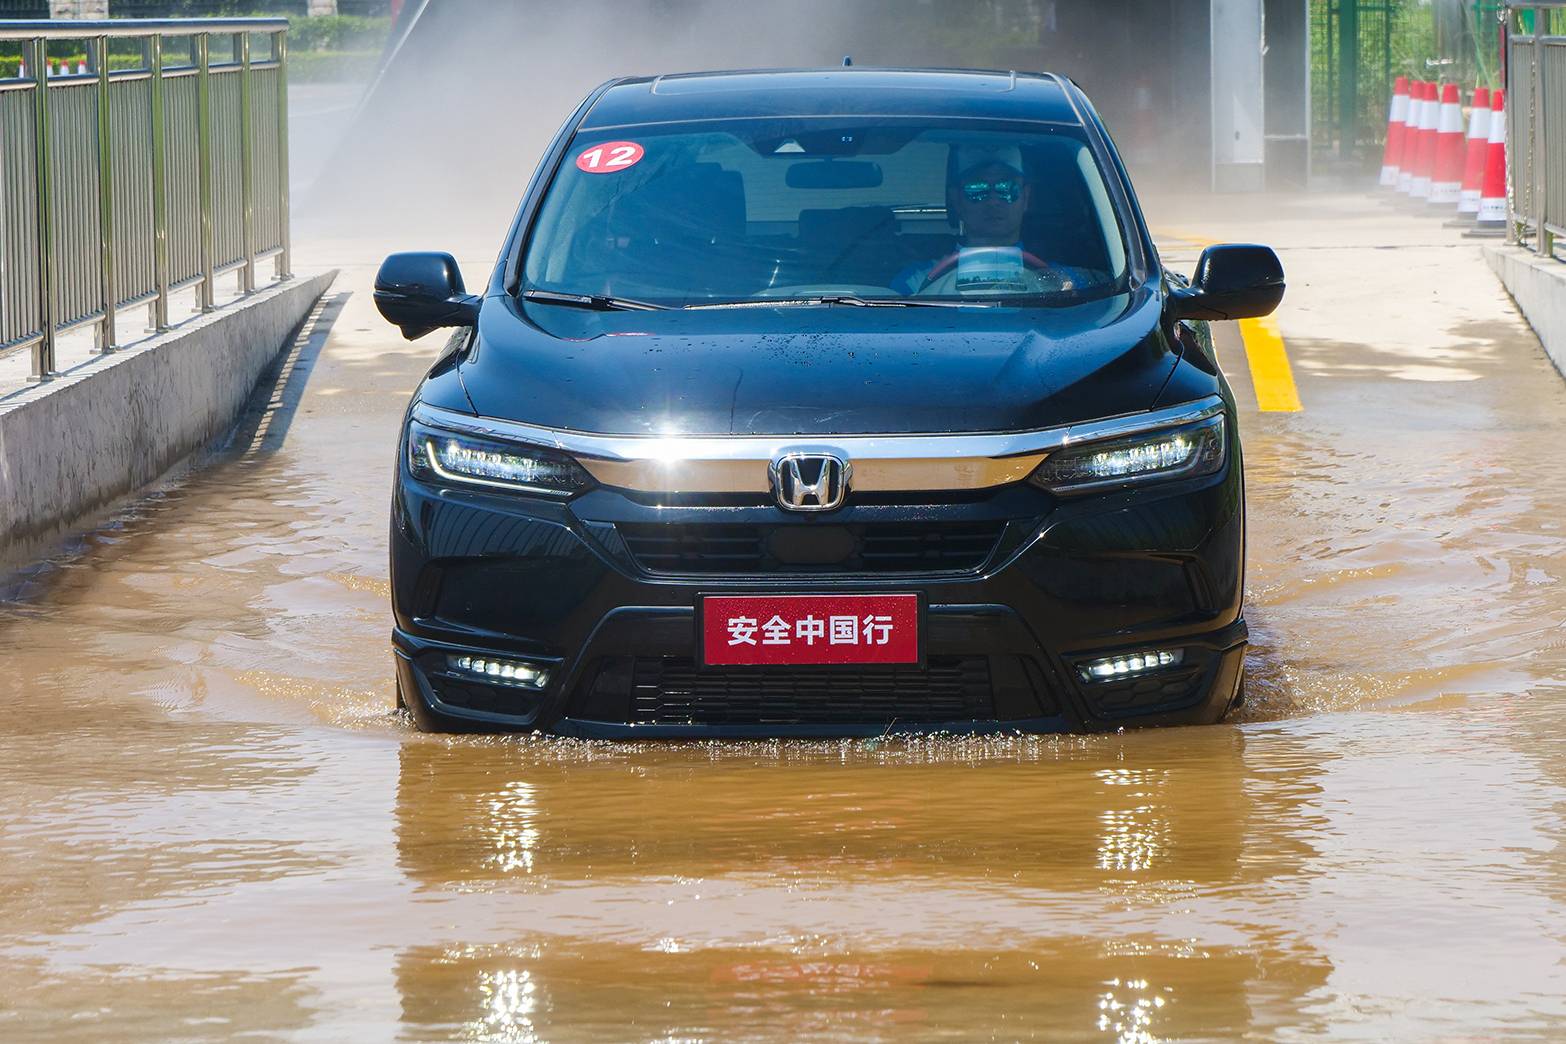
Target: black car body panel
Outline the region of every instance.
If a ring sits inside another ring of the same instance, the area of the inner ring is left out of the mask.
[[[601,97],[580,123],[584,130],[650,123],[810,114],[817,116],[951,117],[1075,125],[1082,121],[1068,84],[1049,76],[966,70],[855,69],[812,69],[693,73],[618,81],[617,89]]]
[[[1081,92],[1057,77],[949,71],[804,70],[637,79],[605,85],[588,98],[553,143],[525,196],[473,327],[455,333],[410,406],[410,421],[438,414],[530,427],[540,444],[569,453],[571,433],[672,440],[684,436],[837,438],[1051,432],[1210,400],[1222,418],[1223,465],[1197,475],[1078,494],[1024,480],[939,490],[851,490],[843,506],[817,515],[788,510],[762,487],[713,492],[621,486],[600,479],[572,496],[539,496],[445,481],[409,464],[421,450],[405,439],[399,450],[390,539],[399,696],[425,728],[540,729],[578,736],[854,736],[896,731],[1054,731],[1217,721],[1238,697],[1246,640],[1241,600],[1245,538],[1243,471],[1233,398],[1217,366],[1206,323],[1180,320],[1170,290],[1185,281],[1162,271],[1116,153]],[[1076,126],[1100,158],[1127,241],[1123,287],[1067,306],[863,307],[839,303],[633,310],[548,305],[523,297],[522,258],[543,198],[575,132],[656,123],[808,114],[944,118]],[[697,663],[696,602],[702,594],[919,592],[928,604],[922,666],[705,668]],[[549,680],[537,690],[496,684],[453,667],[463,657],[534,664]],[[1089,680],[1089,663],[1173,648],[1184,658],[1143,676]]]
[[[871,433],[910,431],[1004,431],[1046,427],[1104,416],[1105,402],[1121,413],[1150,408],[1173,370],[1176,356],[1161,327],[1161,299],[1152,289],[1145,289],[1067,308],[1047,310],[998,308],[988,310],[979,329],[968,315],[945,309],[827,308],[812,316],[803,330],[798,309],[754,307],[693,311],[587,311],[538,306],[505,294],[489,301],[480,319],[478,348],[460,363],[463,382],[480,416],[522,418],[545,427],[624,434]]]
[[[914,523],[928,528],[1000,522],[992,550],[980,568],[957,575],[823,577],[769,570],[751,575],[658,575],[641,564],[621,534],[636,524],[704,526],[799,526],[771,506],[669,508],[601,489],[568,505],[519,505],[516,498],[428,488],[405,475],[395,505],[392,532],[398,649],[404,660],[405,692],[421,691],[432,703],[442,683],[438,666],[409,671],[424,658],[451,650],[508,653],[558,664],[565,670],[553,691],[539,696],[502,692],[468,707],[442,701],[446,714],[499,727],[541,725],[578,734],[621,735],[632,724],[631,691],[592,695],[589,676],[614,659],[689,659],[693,648],[694,594],[787,584],[789,590],[925,590],[930,600],[929,656],[1003,658],[1027,679],[1028,700],[993,727],[1037,730],[1214,720],[1232,700],[1245,641],[1239,603],[1244,525],[1237,460],[1223,475],[1149,498],[1132,494],[1051,506],[1043,494],[1018,487],[975,502],[940,505],[872,505],[846,509],[815,529]],[[1162,689],[1122,696],[1123,707],[1075,679],[1070,667],[1085,657],[1131,646],[1174,642],[1202,647],[1209,655],[1168,699]],[[731,727],[727,735],[876,734],[892,722],[796,722],[782,732],[765,723]],[[969,730],[974,720],[921,722],[909,714],[902,726]],[[415,675],[423,690],[406,688]]]

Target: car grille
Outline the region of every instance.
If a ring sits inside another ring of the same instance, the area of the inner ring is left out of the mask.
[[[601,662],[597,678],[578,711],[601,720],[622,720],[637,724],[686,725],[878,725],[963,722],[996,718],[989,657],[983,656],[932,656],[925,667],[903,666],[845,667],[697,667],[691,658],[643,656],[612,658]]]
[[[631,555],[644,570],[658,573],[695,575],[792,573],[857,574],[960,572],[977,570],[989,558],[1005,530],[1005,521],[878,523],[843,525],[780,525],[620,523],[617,528]]]

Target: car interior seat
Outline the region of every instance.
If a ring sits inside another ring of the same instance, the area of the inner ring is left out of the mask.
[[[612,262],[620,283],[649,286],[701,296],[750,293],[765,279],[745,248],[746,204],[742,175],[713,163],[695,163],[659,175],[617,202],[614,226],[627,231],[627,239]]]
[[[893,209],[888,206],[852,206],[838,209],[806,209],[799,212],[799,244],[804,266],[823,282],[866,285],[885,285],[904,265],[896,242],[897,224]]]

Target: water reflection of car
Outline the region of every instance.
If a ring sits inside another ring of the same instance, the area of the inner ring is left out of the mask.
[[[393,254],[377,277],[377,304],[409,336],[458,327],[413,399],[400,448],[390,536],[399,696],[422,728],[539,728],[576,735],[862,735],[894,730],[1056,730],[1217,721],[1239,696],[1246,634],[1241,605],[1244,540],[1243,482],[1233,398],[1216,364],[1206,320],[1267,314],[1283,295],[1282,268],[1264,246],[1209,247],[1190,283],[1161,267],[1122,164],[1086,97],[1069,81],[1046,75],[848,69],[671,76],[614,81],[592,92],[547,149],[484,292],[469,296],[449,254]]]
[[[625,1039],[633,1025],[638,1039],[817,1039],[853,1026],[855,1039],[960,1039],[1016,1035],[1015,1025],[1050,1026],[1049,1039],[1083,1039],[1106,1017],[1114,1039],[1276,1039],[1279,1018],[1297,1026],[1333,972],[1320,924],[1296,901],[1322,859],[1311,842],[1332,832],[1318,805],[1326,766],[1309,736],[1270,735],[1248,749],[1244,731],[1223,728],[1171,739],[1145,734],[1080,745],[951,741],[869,744],[845,752],[830,744],[716,752],[694,745],[609,758],[583,748],[408,741],[398,747],[393,826],[396,868],[447,926],[395,956],[405,1039],[507,1039],[508,1023],[527,1017],[538,1040]],[[1007,1032],[976,1029],[975,1012],[1001,1013]],[[604,981],[616,982],[613,1009],[602,1005]]]

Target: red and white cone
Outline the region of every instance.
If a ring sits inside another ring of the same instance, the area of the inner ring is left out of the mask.
[[[1425,102],[1424,97],[1425,82],[1416,80],[1411,84],[1409,106],[1402,142],[1402,152],[1400,158],[1397,191],[1405,195],[1411,195],[1412,191],[1415,165],[1417,157],[1419,136],[1418,132]]]
[[[1504,231],[1507,217],[1506,188],[1506,126],[1504,90],[1497,89],[1493,92],[1486,166],[1476,225],[1476,229]]]
[[[1455,207],[1459,199],[1465,158],[1464,133],[1458,86],[1450,83],[1442,86],[1437,134],[1436,155],[1430,197],[1431,207]]]
[[[1457,210],[1459,215],[1470,217],[1477,214],[1482,192],[1490,129],[1491,105],[1490,90],[1486,87],[1478,87],[1474,94],[1466,143],[1466,151],[1463,182],[1460,190]]]
[[[76,71],[78,75],[89,75],[89,70],[86,62],[84,59],[78,62],[78,66]]]
[[[1414,199],[1427,202],[1430,196],[1435,166],[1440,107],[1437,84],[1432,82],[1425,85],[1425,104],[1422,108],[1418,137],[1418,149],[1411,195]]]
[[[1409,105],[1409,85],[1406,77],[1399,76],[1396,80],[1390,106],[1382,168],[1380,175],[1379,185],[1384,188],[1397,188],[1402,149],[1403,136]]]

